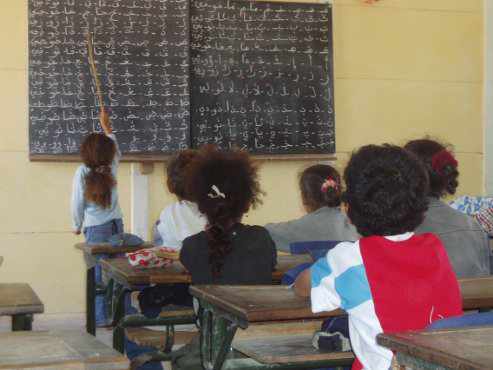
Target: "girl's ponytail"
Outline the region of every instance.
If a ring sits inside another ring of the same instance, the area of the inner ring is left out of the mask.
[[[85,177],[85,191],[84,193],[85,199],[98,205],[103,208],[107,208],[111,206],[112,198],[112,190],[116,183],[111,168],[111,164],[114,158],[116,151],[116,146],[112,139],[102,134],[93,133],[86,137],[81,146],[81,156],[84,163],[89,169],[89,173]]]

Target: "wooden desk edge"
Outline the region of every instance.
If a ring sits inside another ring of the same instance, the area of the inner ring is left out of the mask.
[[[92,254],[90,255],[107,254],[111,255],[132,252],[147,248],[151,248],[155,246],[149,243],[145,243],[139,246],[129,246],[113,247],[108,243],[104,243],[92,245],[89,245],[85,243],[78,243],[73,246],[77,249],[85,253]]]
[[[313,314],[309,305],[300,309],[287,309],[275,311],[269,315],[265,315],[265,312],[272,311],[269,309],[261,310],[251,313],[246,312],[240,307],[228,302],[227,304],[216,298],[212,303],[209,294],[202,291],[200,286],[190,286],[190,294],[201,300],[203,300],[243,321],[250,323],[255,323],[285,320],[289,321],[292,320],[317,319],[335,316],[345,315],[345,312],[341,310],[337,310]],[[295,314],[293,316],[293,310]]]
[[[409,345],[412,345],[404,335],[407,333],[396,333],[394,334],[381,334],[377,335],[377,342],[378,344],[391,350],[397,354],[401,353],[407,356],[416,358],[435,365],[439,365],[446,368],[455,369],[458,363],[466,364],[472,368],[479,369],[481,365],[474,363],[450,353],[446,353],[435,348],[420,347],[419,350],[415,348],[413,349],[409,348]],[[432,332],[446,332],[451,330],[449,329],[445,329],[441,330],[436,330]],[[407,334],[411,334],[409,331]],[[421,332],[412,332],[417,333]]]

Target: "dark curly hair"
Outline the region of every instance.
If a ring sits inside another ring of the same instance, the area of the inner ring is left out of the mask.
[[[424,165],[428,173],[430,184],[429,191],[429,195],[436,198],[440,198],[447,194],[454,195],[459,184],[458,181],[459,172],[457,168],[457,163],[450,150],[444,145],[436,141],[426,138],[408,142],[404,147],[407,150],[415,154],[421,161]],[[450,155],[448,161],[442,161],[442,164],[433,168],[433,159],[444,153]]]
[[[362,236],[381,235],[395,235],[414,230],[422,221],[428,206],[428,180],[426,172],[419,160],[412,154],[399,147],[386,144],[381,146],[373,145],[364,146],[354,153],[352,155],[344,173],[344,178],[346,185],[346,191],[343,196],[348,206],[348,217]]]
[[[186,180],[186,189],[198,206],[200,212],[207,216],[208,222],[206,229],[206,234],[208,241],[209,259],[212,275],[216,277],[220,276],[225,259],[231,251],[231,236],[230,231],[233,226],[241,221],[242,216],[252,207],[254,208],[261,203],[260,197],[263,193],[258,180],[258,169],[247,152],[237,150],[221,151],[214,146],[208,145],[199,150],[199,154],[190,166]]]
[[[83,162],[90,170],[85,177],[85,186],[84,195],[85,199],[94,203],[103,208],[107,208],[111,206],[112,193],[112,189],[116,182],[112,174],[111,165],[116,153],[116,147],[115,142],[104,134],[92,133],[87,136],[82,143],[80,149],[80,154]]]
[[[307,208],[313,211],[325,206],[330,207],[338,207],[341,202],[341,182],[339,173],[332,166],[319,164],[306,168],[302,173],[299,180],[299,185],[302,197],[303,203]],[[334,187],[323,187],[323,184],[328,180],[333,180],[336,186]]]
[[[167,185],[169,192],[174,194],[181,200],[191,200],[190,196],[187,195],[185,182],[186,180],[186,174],[187,168],[193,160],[197,155],[197,151],[192,149],[188,149],[179,152],[169,159],[166,170],[167,176]]]

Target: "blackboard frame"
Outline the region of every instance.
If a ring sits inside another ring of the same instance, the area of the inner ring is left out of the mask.
[[[309,160],[314,161],[318,160],[329,161],[333,161],[337,160],[337,150],[334,148],[334,152],[326,153],[304,153],[282,154],[261,154],[251,153],[255,160],[264,161],[270,161],[274,160],[285,161],[298,161]],[[168,161],[172,154],[160,153],[125,153],[122,158],[122,162],[131,163],[156,163]],[[30,162],[64,162],[75,163],[81,161],[79,154],[39,154],[28,152],[28,157]],[[333,9],[333,0],[311,0],[307,1],[299,0],[252,0],[256,2],[287,3],[295,3],[307,5],[313,4],[324,5],[330,5]],[[334,42],[333,31],[331,32],[332,42]],[[246,0],[231,0],[235,2],[240,2]],[[334,64],[332,64],[332,72],[334,75]],[[335,108],[335,100],[334,102],[334,110]]]

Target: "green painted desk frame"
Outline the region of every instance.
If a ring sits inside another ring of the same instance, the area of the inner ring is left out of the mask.
[[[148,248],[153,246],[149,244],[145,244],[138,247],[112,247],[110,244],[106,243],[91,245],[84,243],[77,243],[74,247],[82,252],[87,266],[86,275],[86,332],[94,336],[96,335],[95,306],[95,300],[97,295],[107,295],[107,301],[109,301],[112,294],[113,286],[113,282],[110,280],[108,287],[100,286],[96,284],[95,273],[95,267],[99,257],[106,257],[110,258],[123,254],[121,253],[133,252],[143,248]],[[108,311],[112,310],[108,307]]]
[[[126,258],[116,258],[100,261],[102,268],[116,284],[114,299],[114,304],[110,308],[113,313],[113,347],[120,352],[124,353],[124,328],[132,326],[144,326],[151,325],[150,320],[142,317],[142,315],[125,317],[125,295],[133,291],[139,290],[152,284],[159,284],[163,285],[181,283],[191,283],[191,278],[179,261],[165,268],[160,268],[144,269],[130,266]],[[278,264],[272,276],[274,282],[279,282],[286,271],[300,264],[312,261],[308,255],[278,256]],[[159,318],[151,320],[154,325],[174,325],[187,324],[195,322],[195,318],[188,315],[182,316],[178,315],[173,318]]]
[[[351,365],[353,359],[342,359],[324,360],[289,363],[265,364],[237,353],[232,348],[233,339],[238,328],[245,329],[252,323],[309,320],[345,314],[339,310],[314,315],[310,310],[309,301],[295,296],[293,291],[285,286],[192,286],[190,292],[200,301],[201,313],[200,319],[201,325],[200,350],[201,354],[202,367],[207,370],[235,369],[252,370],[286,369],[314,369],[330,367],[341,367]],[[258,299],[250,299],[256,295]]]

